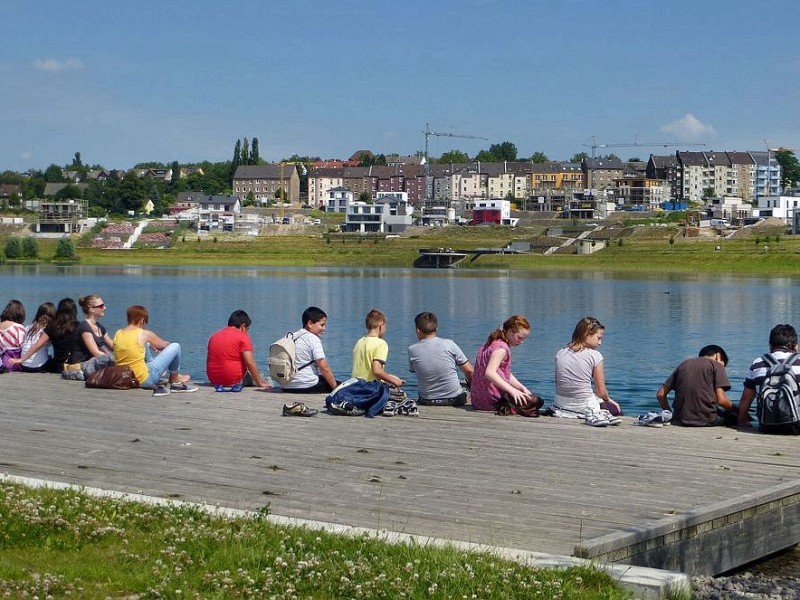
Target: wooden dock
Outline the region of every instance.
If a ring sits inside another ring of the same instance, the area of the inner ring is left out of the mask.
[[[453,407],[420,407],[421,417],[334,417],[322,412],[314,418],[282,418],[282,403],[300,399],[322,410],[324,395],[300,396],[248,389],[240,393],[216,393],[208,386],[194,393],[155,398],[146,390],[117,391],[95,390],[50,375],[0,374],[0,473],[252,510],[269,505],[271,514],[561,555],[575,554],[700,573],[727,568],[739,558],[708,564],[674,562],[667,544],[648,541],[647,531],[674,535],[680,519],[702,537],[699,515],[706,513],[730,526],[732,513],[766,498],[770,510],[789,511],[800,506],[798,439],[721,428],[637,427],[629,417],[620,427],[594,428],[567,419],[503,417]],[[641,545],[659,545],[657,564],[636,563],[635,552],[621,552],[619,540],[628,535]],[[775,539],[761,509],[745,509],[743,515],[761,514],[760,537]],[[761,552],[763,541],[747,539],[745,526],[738,541]]]

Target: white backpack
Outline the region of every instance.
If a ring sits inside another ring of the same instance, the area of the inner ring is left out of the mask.
[[[268,365],[270,377],[279,383],[289,383],[294,379],[298,371],[311,365],[313,361],[299,367],[297,366],[296,357],[296,339],[299,339],[306,332],[302,332],[295,337],[294,333],[290,332],[270,345],[268,355]]]

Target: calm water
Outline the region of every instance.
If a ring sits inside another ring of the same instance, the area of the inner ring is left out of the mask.
[[[522,381],[551,401],[553,394],[553,356],[569,340],[576,321],[587,314],[599,318],[607,327],[603,345],[608,389],[631,415],[655,407],[654,392],[676,364],[709,342],[724,346],[730,357],[731,398],[738,399],[749,361],[767,349],[768,331],[778,321],[796,324],[800,306],[800,278],[740,278],[729,276],[634,277],[600,273],[581,274],[528,271],[436,271],[405,269],[296,269],[205,267],[0,267],[0,303],[14,297],[24,302],[30,318],[41,301],[99,293],[109,307],[104,323],[111,333],[125,324],[125,307],[143,303],[151,313],[151,327],[164,338],[181,342],[184,349],[184,366],[195,378],[204,379],[205,343],[211,333],[226,324],[229,313],[238,308],[246,310],[254,321],[251,331],[260,365],[265,366],[267,345],[275,338],[300,326],[300,316],[306,305],[318,305],[329,314],[329,326],[322,342],[337,378],[349,377],[351,347],[363,331],[363,316],[374,306],[388,314],[389,370],[407,379],[409,393],[417,384],[407,369],[406,347],[415,341],[412,317],[424,309],[438,314],[441,335],[455,339],[471,360],[489,332],[511,314],[525,314],[533,323],[533,333],[526,343],[513,351],[513,370]]]

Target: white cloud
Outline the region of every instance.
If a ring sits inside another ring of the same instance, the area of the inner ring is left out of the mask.
[[[84,64],[79,59],[69,58],[62,61],[52,58],[48,58],[44,59],[38,59],[34,61],[33,65],[36,70],[55,73],[69,71],[81,70],[84,68]]]
[[[685,116],[661,127],[661,131],[673,135],[680,141],[686,142],[700,140],[707,137],[716,135],[715,129],[711,126],[703,123],[689,112]]]

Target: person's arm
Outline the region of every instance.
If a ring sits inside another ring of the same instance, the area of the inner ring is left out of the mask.
[[[170,343],[170,342],[161,338],[156,334],[153,331],[144,329],[142,332],[142,341],[145,342],[150,343],[151,347],[155,349],[160,351],[166,348]]]
[[[113,351],[114,347],[114,343],[113,340],[107,332],[104,335],[105,346],[109,351]]]
[[[260,388],[270,388],[273,387],[263,379],[257,365],[253,351],[246,350],[242,352],[242,359],[256,386]]]
[[[734,407],[732,403],[727,396],[725,390],[720,387],[715,388],[716,402],[718,405],[725,409],[730,410]]]
[[[85,347],[89,353],[94,357],[104,356],[106,353],[101,350],[98,346],[92,333],[90,332],[82,332],[81,335],[81,339]]]
[[[506,357],[506,348],[497,348],[491,354],[485,370],[485,377],[499,389],[508,393],[515,404],[522,405],[529,400],[529,395],[524,391],[514,385],[511,381],[507,381],[500,376],[498,369]],[[511,378],[517,385],[521,385],[512,374]]]
[[[749,410],[753,400],[755,399],[756,393],[754,388],[745,387],[742,392],[739,404],[738,419],[738,425],[750,425]]]
[[[27,360],[47,344],[50,340],[49,336],[46,333],[42,332],[40,336],[36,342],[19,358],[10,360],[10,364],[20,364]]]
[[[404,385],[405,381],[396,376],[389,373],[384,369],[384,366],[382,361],[375,359],[372,362],[372,371],[375,377],[380,380],[398,387],[402,387]]]
[[[594,366],[593,373],[594,391],[596,396],[615,407],[618,411],[620,407],[617,402],[612,399],[609,394],[605,384],[604,369],[604,362],[602,361]]]
[[[473,365],[468,361],[459,366],[466,378],[467,382],[471,382],[474,371]]]
[[[321,377],[324,379],[331,389],[335,389],[337,387],[337,383],[329,364],[326,358],[322,358],[315,361],[315,363],[319,371]]]
[[[656,394],[656,397],[662,410],[671,410],[668,400],[668,395],[671,390],[666,385],[662,384],[659,388]]]

